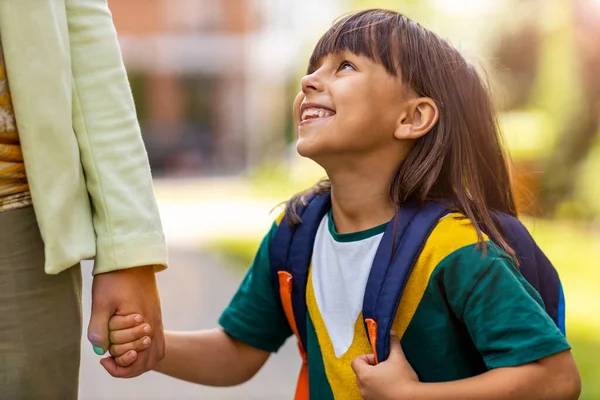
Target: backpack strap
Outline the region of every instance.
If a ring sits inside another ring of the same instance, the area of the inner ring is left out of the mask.
[[[312,256],[314,242],[319,225],[331,207],[331,199],[329,193],[310,196],[306,205],[297,210],[302,222],[295,226],[290,225],[285,216],[280,223],[271,243],[270,252],[270,262],[272,283],[279,300],[282,306],[290,327],[298,340],[298,346],[303,362],[297,386],[295,400],[308,400],[308,371],[306,347],[306,318],[307,313],[306,298],[307,277]]]
[[[388,224],[374,259],[367,283],[363,304],[363,316],[365,320],[365,327],[377,362],[385,361],[389,357],[390,345],[390,330],[406,283],[427,238],[437,224],[440,218],[450,211],[440,203],[426,203],[422,205],[410,202],[403,206],[398,214]]]
[[[520,271],[524,278],[535,288],[542,298],[546,311],[556,324],[562,333],[566,335],[565,316],[565,301],[562,286],[557,272],[547,257],[537,245],[525,226],[516,218],[504,213],[493,213],[493,217],[500,227],[503,236],[509,245],[515,252],[520,264]],[[492,240],[497,243],[497,238],[491,237]]]
[[[365,327],[377,362],[385,361],[389,355],[389,335],[400,300],[408,279],[427,239],[441,218],[450,211],[443,205],[438,203],[427,203],[421,206],[414,203],[409,203],[402,207],[399,214],[388,225],[376,254],[366,287],[363,305],[363,316],[365,320]],[[502,234],[509,245],[515,252],[520,263],[520,269],[523,276],[541,295],[547,312],[561,331],[565,335],[565,301],[561,283],[556,270],[535,242],[523,224],[516,218],[504,213],[493,213],[492,216],[499,225]],[[489,237],[492,241],[497,243],[497,237]]]

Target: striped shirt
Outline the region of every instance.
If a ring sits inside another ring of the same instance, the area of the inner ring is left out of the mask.
[[[0,45],[0,212],[12,209],[24,207],[31,204],[31,198],[29,194],[29,187],[27,182],[24,163],[19,140],[18,130],[16,124],[8,82],[1,42]]]

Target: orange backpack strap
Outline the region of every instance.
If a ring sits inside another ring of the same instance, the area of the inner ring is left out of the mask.
[[[330,195],[326,193],[309,197],[305,206],[301,207],[297,212],[303,222],[296,225],[290,224],[285,217],[281,220],[271,243],[270,253],[271,275],[274,288],[291,329],[298,339],[298,345],[303,362],[301,369],[295,400],[305,400],[309,398],[308,385],[308,371],[306,337],[307,314],[306,297],[306,290],[309,268],[311,261],[314,242],[319,225],[331,207]]]
[[[278,271],[280,294],[280,298],[283,309],[288,322],[291,329],[297,338],[299,351],[302,358],[302,368],[298,379],[296,391],[295,400],[309,400],[308,383],[308,365],[307,354],[299,334],[295,318],[292,303],[293,277],[288,271]]]

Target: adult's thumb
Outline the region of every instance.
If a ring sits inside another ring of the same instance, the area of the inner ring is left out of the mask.
[[[94,348],[95,354],[102,355],[107,351],[109,346],[109,320],[113,313],[106,309],[98,307],[92,307],[92,312],[88,328],[87,337]]]

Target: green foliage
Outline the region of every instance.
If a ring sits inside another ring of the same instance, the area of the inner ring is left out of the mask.
[[[565,124],[570,116],[574,114],[582,95],[580,85],[585,83],[579,81],[578,58],[574,44],[572,17],[570,1],[560,0],[548,1],[548,6],[544,11],[546,18],[542,19],[545,23],[541,27],[544,33],[540,58],[538,77],[534,91],[533,102],[555,118],[554,123],[560,125]]]
[[[257,238],[231,238],[227,239],[221,239],[207,245],[204,249],[205,251],[225,257],[231,264],[237,268],[244,269],[248,268],[254,258],[260,244],[260,240]]]
[[[554,127],[553,120],[548,114],[540,110],[515,110],[511,112],[505,112],[500,115],[500,121],[502,133],[505,140],[506,145],[510,151],[511,157],[515,160],[535,160],[539,158],[541,154],[548,154],[553,148],[557,132]]]
[[[572,202],[577,206],[583,208],[583,213],[585,217],[592,216],[600,217],[600,179],[598,179],[598,171],[600,171],[600,134],[596,135],[597,140],[580,170],[576,174],[574,171],[573,175],[577,174],[577,184]]]
[[[537,242],[557,268],[564,286],[567,305],[567,334],[580,370],[583,382],[583,392],[582,399],[600,399],[600,383],[597,379],[597,374],[600,369],[600,322],[598,318],[598,306],[600,302],[600,294],[598,290],[598,282],[600,282],[600,271],[597,267],[597,260],[600,260],[600,233],[585,229],[580,226],[564,222],[552,221],[537,221],[531,220],[526,222]]]
[[[279,201],[284,201],[288,199],[292,196],[314,185],[317,181],[325,176],[324,170],[311,160],[302,159],[298,156],[291,163],[274,165],[265,165],[251,171],[248,176],[250,181],[252,194],[258,197],[279,199]]]

